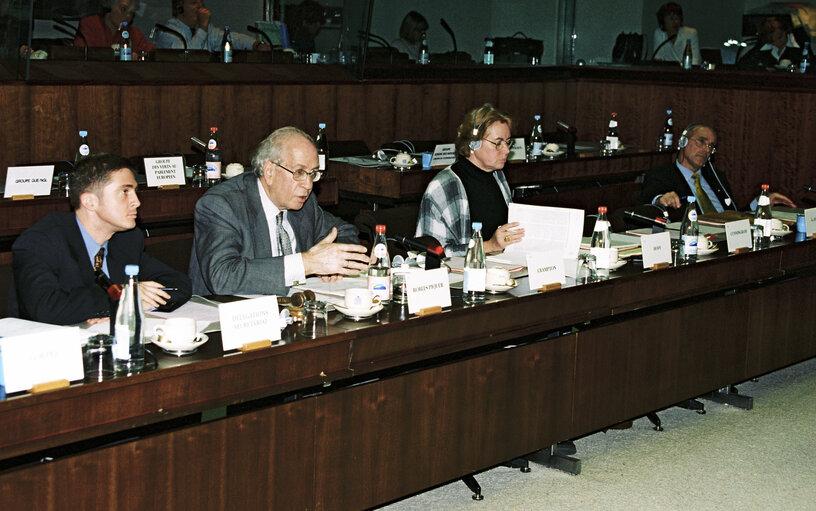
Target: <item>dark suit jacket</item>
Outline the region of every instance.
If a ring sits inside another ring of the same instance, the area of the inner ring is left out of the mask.
[[[260,199],[257,176],[249,171],[209,190],[196,204],[194,218],[195,234],[189,269],[194,293],[199,295],[220,294],[286,294],[283,257],[273,257],[268,225]],[[305,252],[328,235],[332,227],[338,227],[337,242],[359,244],[358,232],[355,227],[321,209],[312,193],[300,210],[290,210],[286,215],[294,231],[298,252]]]
[[[643,204],[650,204],[655,197],[669,192],[674,191],[682,198],[694,194],[676,164],[673,158],[672,161],[653,168],[646,172],[642,192],[635,201],[636,205]],[[713,189],[724,209],[737,209],[729,183],[724,173],[717,171],[715,176],[712,166],[707,164],[701,171],[703,177]],[[670,211],[670,216],[674,221],[676,214]],[[731,198],[730,206],[726,203],[726,198]],[[682,210],[678,213],[682,217]]]
[[[93,269],[74,214],[69,212],[52,212],[20,235],[12,246],[13,260],[13,279],[10,289],[8,310],[9,315],[54,324],[73,324],[97,317],[109,316],[109,296],[95,284]],[[144,234],[139,228],[114,234],[108,243],[107,263],[111,280],[116,283],[125,283],[124,266],[128,264],[139,264],[141,281],[157,281],[167,287],[176,287],[179,291],[170,292],[171,298],[160,310],[170,311],[185,303],[191,297],[191,282],[187,276],[171,268],[144,252]]]
[[[764,45],[759,43],[742,57],[737,64],[737,68],[745,70],[759,70],[764,71],[770,68],[777,66],[779,62],[784,59],[790,60],[797,69],[802,59],[802,48],[785,47],[781,55],[779,61],[775,58],[770,49],[763,51],[759,49]]]

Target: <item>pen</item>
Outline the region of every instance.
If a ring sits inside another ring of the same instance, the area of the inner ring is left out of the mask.
[[[176,291],[178,291],[178,288],[172,287],[161,287],[163,288],[159,288],[163,291],[171,292]]]

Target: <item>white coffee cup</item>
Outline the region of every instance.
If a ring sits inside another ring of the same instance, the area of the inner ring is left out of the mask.
[[[389,160],[392,165],[396,167],[408,167],[416,164],[417,160],[407,153],[402,152],[398,153]]]
[[[772,229],[772,231],[788,231],[790,228],[788,224],[784,223],[779,219],[774,217],[771,221]]]
[[[486,284],[488,287],[505,286],[512,285],[512,280],[509,272],[507,269],[496,267],[491,267],[487,269]]]
[[[153,333],[153,337],[159,345],[178,347],[178,349],[185,349],[184,347],[191,345],[196,339],[197,335],[195,319],[190,318],[179,317],[177,318],[168,318],[165,322],[154,327]]]
[[[357,310],[364,309],[370,309],[375,302],[375,297],[370,290],[363,288],[352,288],[345,291],[344,299],[345,307],[349,309]]]
[[[606,249],[600,248],[593,248],[589,251],[596,257],[596,267],[602,269],[608,269],[613,268],[617,262],[619,257],[618,248],[612,247]]]
[[[714,248],[715,243],[709,239],[704,235],[699,235],[698,237],[697,246],[698,250],[706,250]]]

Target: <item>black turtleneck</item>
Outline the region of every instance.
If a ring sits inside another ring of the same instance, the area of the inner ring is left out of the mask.
[[[489,240],[499,226],[507,223],[508,211],[507,205],[499,185],[491,172],[487,172],[477,167],[467,159],[461,158],[450,167],[463,183],[467,196],[471,221],[482,221],[482,233],[484,240]]]

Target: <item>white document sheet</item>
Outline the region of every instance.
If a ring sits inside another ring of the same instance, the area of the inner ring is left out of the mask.
[[[548,252],[561,251],[565,259],[576,259],[578,255],[580,246],[584,220],[584,214],[583,210],[511,203],[508,207],[508,222],[519,222],[525,230],[525,236],[521,242],[510,245],[505,249],[505,253],[519,252],[536,254]]]

